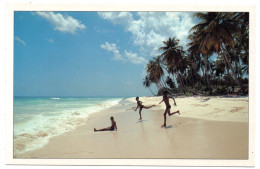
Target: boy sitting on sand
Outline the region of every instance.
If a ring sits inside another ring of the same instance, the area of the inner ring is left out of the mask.
[[[142,105],[143,102],[139,100],[139,97],[136,97],[137,105],[136,110],[135,108],[135,112],[138,108],[139,107],[140,108],[139,111],[140,119],[138,120],[142,120],[141,113],[141,112],[143,108],[148,109],[154,106],[155,106],[157,105],[147,106],[149,107]]]
[[[175,99],[171,96],[168,96],[167,93],[167,91],[164,91],[163,94],[163,100],[158,104],[161,104],[164,100],[165,106],[166,104],[166,109],[164,113],[164,124],[160,127],[166,127],[166,116],[167,112],[169,116],[170,116],[177,113],[180,115],[179,110],[175,112],[171,113],[170,112],[171,107],[169,103],[169,98],[172,98],[174,102],[175,107],[176,105]]]
[[[111,127],[109,127],[97,130],[98,129],[94,128],[94,132],[99,131],[110,131],[117,130],[117,126],[113,116],[110,117],[110,118],[112,125],[111,123]]]

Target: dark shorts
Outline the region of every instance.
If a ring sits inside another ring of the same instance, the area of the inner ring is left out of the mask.
[[[114,130],[114,127],[110,127],[110,130]]]
[[[170,109],[171,108],[170,104],[168,107],[167,105],[167,109]]]

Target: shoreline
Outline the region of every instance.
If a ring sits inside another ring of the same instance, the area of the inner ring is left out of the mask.
[[[89,115],[107,109],[112,106],[118,104],[123,98],[99,98],[95,99],[89,98],[65,98],[57,97],[54,99],[50,97],[41,98],[35,97],[36,101],[40,100],[43,105],[49,104],[48,101],[51,100],[55,100],[55,102],[50,102],[49,108],[41,110],[41,112],[30,115],[30,113],[26,114],[22,113],[22,117],[19,113],[14,113],[14,119],[18,121],[18,123],[14,123],[14,132],[13,136],[14,146],[14,154],[22,154],[26,152],[37,150],[47,144],[49,139],[63,134],[67,132],[75,130],[79,126],[84,125],[87,120]],[[25,123],[19,123],[19,119],[25,119]],[[16,104],[21,105],[20,100],[16,100]],[[78,105],[74,100],[79,101]],[[35,100],[29,100],[31,103]],[[17,109],[19,110],[19,105]],[[33,104],[30,105],[34,106]]]
[[[233,159],[248,159],[248,119],[245,118],[248,112],[240,112],[248,108],[241,109],[231,112],[233,108],[241,106],[233,105],[229,107],[225,106],[227,114],[224,119],[214,116],[222,113],[213,112],[205,118],[205,113],[203,117],[199,112],[191,115],[188,111],[191,109],[196,112],[195,104],[200,109],[213,109],[210,105],[219,100],[240,104],[240,102],[246,103],[247,98],[239,98],[235,101],[230,98],[219,98],[213,97],[206,101],[202,101],[205,97],[195,98],[192,96],[183,98],[176,98],[177,108],[181,110],[181,115],[175,115],[172,117],[167,117],[167,129],[159,128],[163,122],[164,105],[158,105],[158,100],[161,101],[161,97],[140,97],[144,105],[151,105],[155,103],[159,106],[142,111],[143,121],[138,121],[139,116],[138,111],[134,111],[136,104],[134,97],[122,99],[118,104],[102,111],[90,114],[86,123],[78,127],[74,130],[52,138],[49,141],[45,146],[39,149],[24,153],[15,155],[15,158],[105,158],[188,158]],[[93,132],[94,127],[98,129],[110,126],[110,116],[114,116],[118,126],[118,131],[98,132]],[[172,107],[172,111],[176,111],[176,107]]]

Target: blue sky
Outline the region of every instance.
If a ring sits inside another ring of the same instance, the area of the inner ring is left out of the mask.
[[[148,60],[162,53],[157,49],[162,46],[162,41],[166,40],[170,37],[177,37],[180,41],[180,45],[185,46],[188,42],[187,37],[189,30],[196,22],[191,13],[187,12],[79,12],[15,12],[14,17],[14,96],[106,96],[110,97],[115,96],[119,97],[130,96],[151,96],[150,91],[142,86],[142,82],[145,76],[145,67]],[[156,92],[155,88],[152,89]]]

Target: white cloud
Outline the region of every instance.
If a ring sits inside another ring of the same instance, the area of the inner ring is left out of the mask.
[[[112,58],[115,60],[120,60],[126,62],[128,61],[134,64],[143,64],[147,62],[143,57],[138,57],[137,54],[130,51],[125,50],[124,53],[124,55],[121,54],[116,44],[107,42],[106,41],[104,45],[103,43],[100,47],[105,50],[111,52],[113,52],[114,57]]]
[[[114,58],[112,59],[117,60],[124,60],[124,59],[120,53],[118,49],[116,44],[105,42],[105,44],[103,44],[102,43],[101,48],[111,52],[113,52],[114,56]]]
[[[25,41],[24,41],[17,36],[15,36],[14,39],[15,40],[21,43],[25,46],[26,46],[26,45]]]
[[[51,43],[54,43],[54,40],[51,38],[47,40]]]
[[[132,20],[132,14],[128,12],[98,12],[98,15],[104,19],[111,21],[114,24],[118,24],[127,26],[128,24],[132,22],[133,18]]]
[[[166,41],[170,37],[175,37],[180,40],[180,44],[185,48],[188,41],[187,37],[189,33],[190,28],[194,25],[194,21],[192,18],[193,13],[185,12],[137,12],[135,18],[132,13],[128,12],[98,12],[99,16],[106,20],[110,21],[114,24],[122,25],[126,31],[132,33],[132,39],[133,45],[139,46],[140,51],[142,56],[147,56],[145,57],[151,58],[160,54],[159,47],[163,46],[162,41]]]
[[[77,30],[85,29],[86,27],[85,25],[81,23],[82,22],[70,16],[63,16],[63,15],[59,13],[49,12],[36,12],[36,14],[44,18],[49,21],[53,26],[54,24],[54,29],[61,32],[70,33],[75,34]]]
[[[123,51],[125,52],[125,55],[130,62],[134,64],[142,64],[146,63],[146,60],[142,57],[138,57],[136,53],[128,52],[127,50]]]

